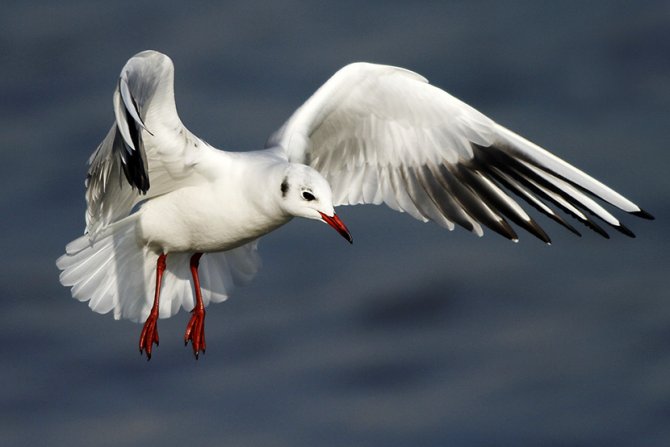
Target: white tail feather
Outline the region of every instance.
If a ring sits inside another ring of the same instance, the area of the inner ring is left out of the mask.
[[[66,248],[66,253],[57,260],[57,266],[61,270],[60,281],[65,286],[72,287],[72,296],[82,302],[89,301],[89,307],[96,312],[104,314],[113,310],[115,319],[123,318],[138,322],[146,320],[152,306],[155,287],[155,273],[158,254],[139,244],[136,235],[136,215],[132,215],[109,226],[98,234],[94,241],[85,235],[69,243]],[[259,268],[260,260],[256,251],[256,241],[230,251],[206,254],[201,258],[199,270],[204,305],[224,301],[235,286],[243,284],[251,280]],[[160,318],[167,318],[177,313],[181,307],[189,311],[194,307],[195,300],[189,265],[190,253],[170,253],[167,257],[167,263],[162,282],[159,313]]]

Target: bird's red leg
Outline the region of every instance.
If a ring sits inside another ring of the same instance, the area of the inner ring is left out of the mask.
[[[194,309],[191,311],[192,315],[186,328],[184,340],[186,346],[189,340],[192,342],[193,351],[197,360],[201,350],[204,355],[206,349],[204,321],[205,321],[205,310],[201,292],[198,271],[199,261],[203,253],[195,253],[190,260],[190,268],[193,279],[196,301]]]
[[[147,360],[151,360],[152,348],[153,344],[159,345],[159,338],[157,328],[157,323],[159,315],[159,303],[160,291],[163,273],[166,267],[166,262],[167,254],[163,253],[158,257],[156,269],[156,283],[154,301],[149,315],[143,327],[140,338],[139,345],[140,354],[145,351],[147,356]]]

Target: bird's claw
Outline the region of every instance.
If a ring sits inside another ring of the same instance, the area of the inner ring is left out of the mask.
[[[195,358],[198,359],[201,351],[204,355],[206,348],[204,320],[205,322],[205,311],[201,308],[196,308],[190,313],[192,314],[186,329],[184,339],[185,346],[191,341]]]
[[[159,345],[159,337],[157,329],[158,314],[152,312],[147,319],[143,327],[140,338],[139,347],[140,354],[146,353],[147,361],[151,359],[153,343],[157,346]]]

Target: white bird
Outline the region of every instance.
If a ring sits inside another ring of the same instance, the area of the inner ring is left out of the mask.
[[[423,221],[431,220],[450,230],[459,225],[481,236],[483,225],[515,241],[518,237],[506,218],[549,244],[549,236],[505,190],[510,191],[573,233],[580,234],[554,210],[558,208],[607,238],[595,217],[630,237],[634,234],[592,197],[599,198],[629,213],[651,219],[640,207],[590,176],[492,120],[407,69],[359,62],[345,66],[320,87],[268,141],[263,151],[229,152],[215,149],[185,128],[176,111],[173,87],[174,68],[171,59],[157,51],[144,51],[131,58],[123,68],[113,97],[115,123],[90,158],[86,184],[86,233],[66,246],[66,253],[57,260],[62,285],[72,287],[72,295],[98,313],[114,312],[114,317],[144,322],[138,349],[151,359],[153,343],[158,345],[157,319],[173,316],[182,307],[193,312],[185,333],[185,343],[191,342],[196,359],[206,348],[204,328],[205,305],[225,300],[233,287],[251,280],[258,268],[257,239],[297,217],[324,221],[352,243],[350,232],[334,212],[334,205],[383,204]]]

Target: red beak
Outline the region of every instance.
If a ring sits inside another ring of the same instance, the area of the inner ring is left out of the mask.
[[[323,213],[320,213],[323,221],[325,222],[337,231],[337,232],[351,243],[353,243],[352,237],[349,231],[345,225],[335,213],[331,218]]]

